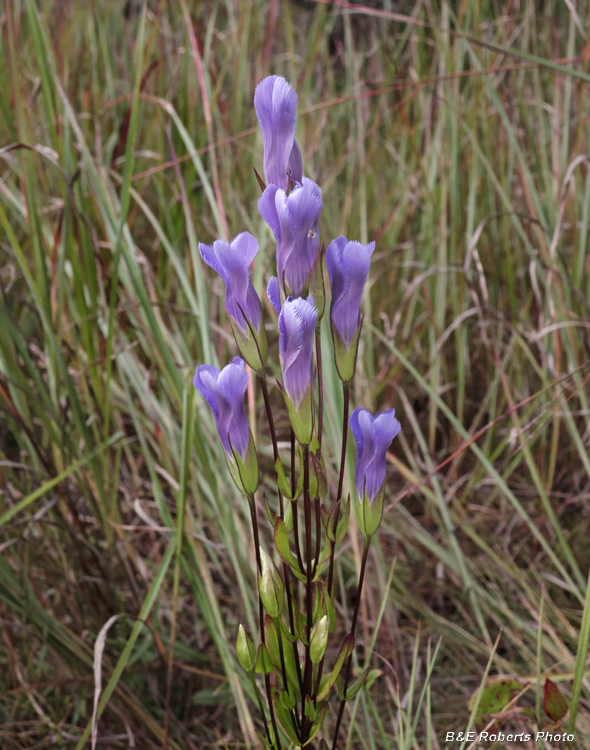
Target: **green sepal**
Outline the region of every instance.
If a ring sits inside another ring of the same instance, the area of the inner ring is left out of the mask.
[[[312,723],[316,720],[317,716],[317,712],[312,700],[310,696],[306,694],[304,704],[304,714]]]
[[[287,533],[291,531],[293,527],[293,508],[292,501],[287,501],[284,511],[284,515],[283,519]]]
[[[370,502],[366,493],[366,489],[363,489],[363,496],[362,501],[355,504],[356,513],[358,525],[360,530],[366,538],[370,538],[378,529],[381,523],[383,512],[385,481],[384,481],[374,500]]]
[[[303,747],[309,745],[313,740],[319,731],[323,723],[328,710],[328,702],[323,702],[319,707],[319,711],[316,705],[317,717],[315,721],[312,725],[310,730],[310,734],[308,740],[304,743]]]
[[[327,646],[329,628],[330,624],[328,615],[327,614],[317,621],[312,630],[310,638],[310,658],[313,664],[319,664],[323,657]]]
[[[331,320],[331,326],[334,349],[334,358],[339,377],[344,382],[350,382],[353,378],[355,373],[358,350],[359,340],[363,322],[363,317],[348,348],[340,336],[333,322]]]
[[[282,560],[292,569],[295,576],[301,581],[306,582],[307,580],[300,567],[298,561],[291,551],[286,525],[283,519],[277,517],[274,530],[274,537],[275,547]]]
[[[279,488],[283,495],[285,497],[290,500],[294,499],[291,493],[291,486],[285,474],[280,457],[277,457],[275,464],[275,468],[277,477],[277,481]]]
[[[268,347],[266,335],[262,319],[258,331],[255,331],[247,319],[248,331],[246,334],[232,317],[228,315],[236,343],[242,357],[249,366],[258,373],[265,365],[268,357]]]
[[[309,445],[311,441],[313,432],[313,410],[312,389],[311,383],[298,408],[296,408],[287,394],[282,385],[279,385],[284,397],[288,412],[291,425],[296,438],[300,445]]]
[[[326,529],[326,534],[329,540],[333,542],[341,541],[345,535],[348,527],[350,512],[350,495],[348,495],[346,500],[343,498],[332,506],[326,517],[325,525]],[[337,524],[336,517],[338,518]]]
[[[284,708],[288,711],[292,711],[296,704],[296,699],[295,695],[287,690],[278,691],[279,698]]]
[[[275,666],[273,663],[267,648],[265,644],[260,643],[257,652],[254,672],[261,674],[269,674],[275,671]]]
[[[292,599],[294,607],[294,620],[296,623],[296,627],[299,632],[299,637],[303,644],[307,646],[309,643],[306,636],[307,630],[307,618],[301,611],[296,596]]]
[[[351,655],[354,649],[355,641],[353,634],[348,634],[345,638],[340,649],[336,662],[332,671],[329,675],[325,675],[328,679],[322,678],[316,699],[318,702],[326,698],[338,677],[346,659]]]
[[[313,616],[314,622],[325,615],[328,615],[330,626],[329,632],[331,633],[335,631],[336,617],[331,597],[328,595],[326,586],[323,581],[318,581],[316,591],[316,595],[314,605]]]
[[[310,480],[310,497],[325,497],[328,493],[328,486],[323,461],[320,461],[314,452],[310,451],[309,455],[310,459],[310,470],[309,474]]]
[[[313,577],[312,581],[315,582],[318,580],[322,572],[324,566],[330,556],[331,550],[331,543],[327,541],[327,543],[320,555],[318,562],[317,568]]]
[[[251,431],[246,454],[244,461],[234,449],[230,442],[230,447],[232,451],[233,459],[233,463],[226,453],[227,462],[231,475],[239,490],[247,496],[253,495],[257,490],[259,482],[259,475],[258,460],[253,438]]]
[[[265,492],[263,495],[264,502],[264,506],[265,514],[269,522],[273,528],[275,524],[276,520],[268,503]]]
[[[319,444],[315,428],[309,446],[309,497],[325,497],[328,493],[328,489],[325,464],[323,458],[318,459]],[[301,446],[299,446],[300,482],[302,487],[303,469],[303,451]],[[298,484],[298,492],[302,491]]]
[[[246,633],[242,625],[240,623],[236,645],[236,654],[239,662],[244,669],[248,672],[250,672],[254,669],[256,657],[256,651],[253,642]]]
[[[264,619],[264,628],[266,643],[270,657],[274,665],[280,673],[282,669],[277,626],[276,621],[267,614]],[[289,685],[284,686],[288,689],[290,684],[298,700],[301,700],[301,694],[299,686],[297,670],[294,653],[292,648],[288,642],[282,639],[283,653],[287,678]]]
[[[292,743],[297,747],[301,747],[301,741],[298,735],[298,733],[291,717],[291,712],[284,708],[277,691],[274,695],[273,698],[275,705],[276,713],[282,726]]]
[[[274,562],[261,546],[260,551],[262,570],[258,576],[260,597],[265,610],[270,616],[274,618],[279,616],[282,610],[284,595],[284,587],[282,579],[278,570]]]
[[[289,630],[279,617],[278,623],[279,622],[282,634],[292,643],[296,643],[299,639],[297,632],[295,635],[291,634]]]
[[[309,278],[309,293],[313,296],[314,302],[318,315],[316,327],[319,329],[320,323],[325,311],[325,288],[323,272],[323,267],[324,247],[323,244],[310,271]]]

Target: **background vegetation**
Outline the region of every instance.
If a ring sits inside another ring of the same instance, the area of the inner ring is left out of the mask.
[[[472,711],[468,703],[487,673],[515,679],[500,728],[523,732],[545,723],[540,686],[549,674],[571,706],[561,726],[574,726],[578,747],[590,747],[590,688],[585,675],[590,606],[586,603],[590,523],[590,272],[588,236],[590,217],[588,4],[573,0],[366,2],[366,9],[343,2],[150,0],[144,24],[139,1],[5,0],[0,21],[0,225],[0,747],[84,747],[93,710],[95,645],[103,651],[98,746],[149,748],[245,747],[256,740],[257,710],[233,649],[239,621],[256,630],[255,568],[246,507],[227,475],[212,419],[190,384],[196,363],[223,363],[236,353],[223,307],[223,287],[198,256],[197,243],[250,230],[262,243],[253,274],[260,290],[273,270],[273,242],[256,209],[262,150],[252,103],[255,84],[270,72],[286,76],[299,90],[298,137],[307,174],[324,188],[321,236],[377,240],[365,308],[365,334],[352,403],[375,408],[395,406],[403,428],[389,455],[388,509],[370,561],[359,632],[362,647],[380,620],[370,664],[383,671],[368,694],[349,704],[347,748],[439,748],[448,731],[465,731]],[[326,357],[326,443],[336,447],[327,462],[334,480],[342,397],[331,361]],[[360,556],[354,532],[337,555],[337,597],[353,607]],[[247,401],[262,463],[273,471],[261,394],[253,388]],[[424,691],[427,667],[442,637],[431,683]],[[354,451],[351,446],[346,484],[352,488]],[[287,440],[287,416],[281,414],[278,437]],[[345,631],[331,640],[333,656]],[[326,728],[335,724],[336,700]]]

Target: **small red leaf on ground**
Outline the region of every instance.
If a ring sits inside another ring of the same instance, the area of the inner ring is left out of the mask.
[[[554,721],[559,721],[564,717],[568,710],[568,707],[557,686],[548,678],[546,678],[544,686],[544,712]]]

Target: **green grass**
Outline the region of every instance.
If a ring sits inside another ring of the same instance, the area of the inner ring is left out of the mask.
[[[152,0],[145,15],[140,3],[13,0],[3,5],[0,64],[0,663],[0,747],[90,747],[95,640],[110,616],[121,615],[106,632],[97,736],[106,747],[154,748],[185,748],[253,746],[262,726],[251,686],[233,652],[239,622],[256,631],[255,567],[247,504],[233,488],[207,407],[189,383],[197,363],[224,363],[237,353],[223,308],[223,286],[199,258],[197,243],[249,230],[261,241],[252,277],[261,292],[274,266],[272,237],[256,209],[263,151],[252,104],[256,82],[272,72],[288,77],[300,93],[298,131],[306,173],[323,187],[322,240],[345,235],[377,243],[365,304],[366,323],[351,404],[375,409],[394,406],[404,429],[392,447],[384,523],[371,551],[357,634],[359,664],[382,670],[372,687],[346,706],[342,748],[432,750],[444,745],[446,732],[466,731],[473,712],[468,704],[487,672],[531,683],[500,724],[505,732],[535,731],[535,713],[546,724],[539,681],[549,674],[571,706],[561,725],[576,734],[576,747],[590,746],[590,674],[586,668],[590,615],[587,581],[590,564],[590,278],[589,61],[584,49],[590,15],[584,2],[371,2],[364,11],[312,1]],[[324,327],[325,443],[331,482],[336,480],[343,402]],[[339,549],[335,576],[340,622],[350,622],[362,547],[354,532]],[[247,401],[265,474],[267,495],[273,504],[272,457],[261,394],[256,386]],[[270,383],[279,372],[273,312],[264,300],[271,354]],[[287,441],[287,420],[276,388],[271,388],[280,441]],[[334,698],[324,731],[330,739],[339,703]],[[335,658],[345,625],[330,642],[328,659]],[[353,488],[353,445],[344,487]],[[271,527],[262,522],[263,544],[271,545]]]

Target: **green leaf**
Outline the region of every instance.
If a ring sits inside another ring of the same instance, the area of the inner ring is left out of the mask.
[[[258,647],[255,666],[255,672],[261,674],[269,674],[275,671],[275,667],[265,644],[260,643]]]
[[[328,702],[323,702],[320,706],[318,712],[316,707],[316,711],[318,714],[316,720],[312,725],[309,736],[308,740],[304,743],[303,747],[304,747],[310,744],[317,734],[322,725],[328,710]]]
[[[296,577],[301,581],[306,582],[306,578],[300,568],[298,561],[291,551],[288,534],[284,520],[280,518],[277,518],[274,531],[274,537],[275,547],[279,555],[284,562],[291,567]]]
[[[277,457],[275,464],[275,468],[277,477],[278,486],[284,497],[290,500],[294,499],[293,498],[291,492],[291,486],[285,474],[280,457]]]
[[[348,634],[345,638],[340,649],[334,668],[330,674],[327,683],[323,686],[324,680],[322,679],[316,700],[320,701],[327,697],[331,689],[336,682],[345,661],[352,653],[354,649],[355,641],[353,634]]]
[[[277,670],[282,674],[281,655],[279,645],[277,623],[267,615],[264,621],[264,628],[266,639],[266,643],[270,657]],[[288,681],[293,688],[298,700],[302,699],[301,698],[294,652],[289,642],[283,638],[281,640],[286,672]]]
[[[310,451],[309,453],[310,465],[310,497],[325,497],[328,493],[328,486],[324,466],[316,454]]]
[[[544,701],[543,705],[545,713],[554,721],[557,722],[561,720],[566,714],[568,710],[567,704],[556,685],[547,677],[544,684]]]
[[[278,692],[275,692],[273,698],[275,705],[276,713],[280,722],[289,738],[297,747],[301,747],[301,742],[291,717],[291,713],[286,709],[284,707],[279,697]]]
[[[291,501],[287,502],[285,507],[283,521],[284,519],[285,528],[287,532],[291,531],[293,527],[293,505]]]
[[[269,505],[265,493],[264,496],[264,504],[265,514],[269,522],[273,528],[275,524],[276,520]]]

